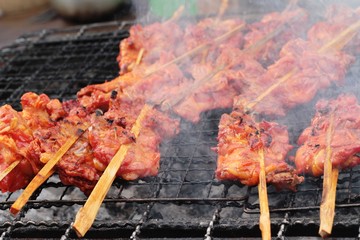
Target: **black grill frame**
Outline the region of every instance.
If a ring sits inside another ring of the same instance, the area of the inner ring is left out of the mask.
[[[175,139],[163,143],[161,147],[162,158],[158,176],[129,182],[116,179],[106,198],[96,221],[86,236],[88,238],[166,238],[213,239],[257,237],[261,236],[258,224],[259,210],[257,188],[244,186],[237,182],[219,181],[214,178],[214,171],[216,167],[216,155],[210,148],[216,146],[217,126],[221,114],[231,110],[227,109],[204,113],[199,124],[194,125],[185,121],[181,122],[181,132]],[[103,82],[117,76],[118,70],[116,59],[119,41],[128,36],[129,22],[110,22],[55,30],[49,30],[23,35],[11,45],[0,50],[0,104],[11,104],[15,109],[20,110],[19,98],[26,91],[34,91],[47,94],[52,98],[67,100],[75,97],[78,90],[86,85]],[[70,226],[78,210],[87,199],[77,188],[64,186],[55,175],[37,191],[26,206],[17,217],[11,216],[8,210],[20,192],[2,194],[0,198],[0,230],[2,238],[77,238]],[[305,184],[300,185],[297,192],[277,192],[272,186],[268,187],[273,237],[280,239],[297,236],[317,236],[319,221],[319,207],[321,199],[322,179],[307,177]],[[333,237],[354,238],[359,236],[360,188],[360,167],[340,172],[333,233]],[[360,76],[360,63],[358,60],[348,73],[346,86],[334,87],[320,92],[315,100],[305,106],[301,106],[291,111],[288,117],[278,121],[288,124],[293,140],[308,123],[313,113],[313,106],[318,98],[345,91],[351,91],[359,96],[354,85],[358,86],[355,79]],[[299,122],[293,120],[304,114],[309,116]],[[309,205],[303,205],[304,198]]]

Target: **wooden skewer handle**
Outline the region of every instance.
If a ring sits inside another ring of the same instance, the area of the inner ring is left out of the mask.
[[[330,235],[332,231],[332,229],[335,213],[334,208],[335,210],[336,191],[337,183],[338,179],[339,171],[336,167],[332,170],[331,177],[331,184],[330,191],[326,194],[326,198],[322,200],[322,202],[320,208],[320,222],[319,235],[323,238],[324,238]]]
[[[62,157],[71,147],[84,132],[87,128],[80,128],[77,133],[69,138],[61,148],[57,151],[52,159],[47,162],[44,166],[37,174],[28,185],[23,192],[14,203],[10,208],[10,212],[15,215],[20,211],[30,198],[36,189],[42,184],[53,174],[55,170],[53,168]]]
[[[265,240],[270,240],[271,238],[271,225],[269,208],[268,203],[268,198],[267,189],[266,178],[264,153],[264,149],[263,148],[259,151],[260,161],[260,170],[259,179],[258,190],[260,205],[260,216],[259,223],[260,229],[262,233],[262,239]]]
[[[320,210],[320,226],[319,233],[323,238],[331,234],[334,217],[335,213],[335,208],[336,190],[338,175],[338,169],[332,167],[332,151],[331,144],[334,132],[335,116],[334,110],[330,113],[329,125],[326,134],[326,154],[324,162],[323,186],[322,199]]]
[[[2,181],[16,166],[21,162],[19,161],[15,161],[13,162],[5,169],[0,174],[0,181]]]
[[[79,237],[83,237],[90,228],[93,223],[95,219],[99,209],[104,199],[112,184],[116,177],[116,174],[122,163],[128,151],[133,144],[132,143],[128,144],[122,145],[117,152],[111,160],[109,164],[100,178],[85,204],[77,213],[73,227]],[[148,112],[152,107],[146,104],[142,109],[134,125],[131,130],[135,137],[138,137],[141,129],[141,124]]]
[[[10,208],[10,212],[15,215],[22,209],[30,198],[31,196],[39,186],[43,184],[55,171],[52,169],[45,174],[47,175],[41,175],[43,174],[36,175],[36,179],[35,177],[28,185],[19,197]]]
[[[90,228],[93,223],[95,219],[99,209],[116,176],[116,174],[122,163],[131,145],[127,144],[128,145],[122,145],[119,150],[116,154],[113,159],[105,170],[92,192],[85,204],[78,212],[73,226],[76,232],[79,237],[83,237]]]

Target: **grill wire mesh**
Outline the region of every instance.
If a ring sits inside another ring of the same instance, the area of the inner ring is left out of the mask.
[[[259,210],[257,188],[244,186],[239,183],[219,181],[214,178],[214,171],[216,167],[216,155],[210,148],[216,146],[217,126],[221,114],[231,110],[219,110],[204,113],[199,124],[193,125],[182,120],[181,127],[182,131],[175,139],[162,143],[161,150],[162,155],[159,176],[128,182],[117,179],[111,188],[100,210],[96,220],[86,237],[91,238],[130,238],[134,239],[149,238],[187,238],[191,239],[260,238],[260,233],[258,224]],[[126,23],[112,22],[59,30],[50,30],[24,35],[10,46],[0,50],[0,104],[10,104],[20,111],[19,100],[23,92],[30,91],[47,94],[52,98],[58,98],[64,100],[74,98],[79,89],[89,84],[99,83],[114,78],[118,73],[118,67],[115,59],[118,52],[118,42],[128,36]],[[70,226],[77,212],[87,199],[77,188],[62,185],[57,176],[53,176],[34,194],[24,210],[16,217],[10,215],[9,209],[14,200],[20,195],[21,191],[0,195],[0,232],[2,238],[77,238]],[[317,236],[322,186],[322,179],[307,177],[305,183],[300,186],[297,192],[277,192],[272,186],[268,187],[270,209],[273,236],[282,239],[298,236]],[[334,226],[332,236],[344,238],[358,237],[360,205],[360,168],[340,172],[338,185]],[[286,118],[278,121],[288,126],[293,145],[303,128],[307,126],[314,112],[313,107],[317,99],[349,90],[359,96],[357,79],[360,75],[360,62],[356,61],[348,73],[346,86],[334,87],[320,92],[315,100],[308,104],[291,110]]]

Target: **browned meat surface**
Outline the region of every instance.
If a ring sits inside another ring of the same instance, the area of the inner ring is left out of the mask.
[[[280,54],[281,58],[272,65],[267,68],[269,69],[242,94],[236,97],[234,107],[248,106],[249,103],[255,102],[252,110],[259,113],[270,115],[285,115],[287,109],[289,109],[299,104],[305,103],[311,100],[315,95],[319,89],[329,87],[332,83],[341,84],[344,80],[347,69],[353,61],[353,57],[340,51],[329,51],[321,54],[318,52],[319,46],[307,41],[300,39],[296,39],[288,42],[283,48]],[[264,97],[260,99],[257,98],[274,86],[277,86]],[[283,77],[287,75],[290,77],[284,82]]]
[[[307,28],[308,23],[308,15],[303,9],[299,8],[298,9],[281,12],[275,12],[268,14],[263,17],[261,21],[250,24],[248,27],[250,31],[244,36],[245,42],[245,49],[255,44],[265,36],[272,33],[274,31],[279,30],[279,28],[286,28],[286,30],[282,32],[266,43],[264,47],[256,54],[255,58],[262,62],[268,63],[278,59],[279,49],[286,43],[290,40],[304,35]]]
[[[301,183],[304,179],[297,175],[295,169],[286,163],[285,158],[292,147],[289,143],[288,133],[286,128],[274,122],[257,122],[249,115],[245,114],[240,111],[233,111],[230,115],[224,114],[221,119],[219,124],[218,145],[216,149],[218,153],[218,159],[217,164],[216,177],[221,180],[237,180],[246,185],[252,186],[259,184],[259,179],[261,151],[263,151],[265,163],[266,178],[268,183],[272,184],[278,189],[288,189],[295,190],[296,185]]]
[[[340,32],[346,29],[350,25],[360,20],[360,8],[356,9],[353,9],[341,4],[332,4],[327,8],[326,15],[326,21],[324,21],[317,23],[309,30],[307,35],[309,40],[320,45],[330,41]],[[358,32],[346,46],[345,50],[350,54],[358,53],[360,50],[360,35]]]
[[[342,169],[354,167],[360,163],[360,158],[356,155],[360,150],[360,121],[358,117],[360,113],[360,106],[355,96],[351,95],[340,95],[337,99],[327,100],[320,100],[316,105],[316,112],[309,127],[305,129],[298,139],[299,148],[296,153],[295,160],[296,167],[298,172],[310,174],[315,176],[319,176],[323,174],[325,155],[326,157],[326,137],[330,122],[330,115],[334,113],[334,129],[331,138],[331,143],[330,147],[332,152],[331,159],[334,168]]]
[[[9,173],[0,183],[0,189],[3,193],[8,191],[12,192],[24,187],[29,183],[38,167],[38,163],[29,161],[26,157],[26,149],[27,147],[33,139],[32,132],[28,127],[25,120],[22,118],[21,114],[13,109],[9,105],[5,105],[0,108],[0,171],[4,170],[13,163],[17,161],[20,161],[16,168]]]

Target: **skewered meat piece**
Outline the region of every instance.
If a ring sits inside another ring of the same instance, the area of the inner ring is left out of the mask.
[[[355,96],[350,94],[342,94],[337,99],[329,100],[320,100],[316,105],[316,112],[310,126],[303,131],[298,140],[299,148],[296,153],[295,162],[298,173],[306,173],[315,176],[319,176],[323,174],[326,151],[326,140],[327,130],[329,126],[330,118],[330,114],[334,114],[334,127],[330,145],[332,153],[331,158],[332,164],[334,168],[342,169],[347,168],[352,168],[360,163],[360,158],[356,155],[360,150],[360,140],[359,136],[360,132],[360,121],[358,117],[360,113],[360,106]]]
[[[120,99],[114,99],[111,103],[109,111],[103,116],[99,110],[92,114],[88,113],[85,108],[81,106],[77,100],[71,100],[59,105],[57,100],[50,100],[45,94],[37,95],[33,93],[27,93],[22,98],[24,117],[8,106],[2,107],[1,122],[2,129],[1,134],[3,147],[1,153],[1,169],[5,168],[14,161],[21,160],[20,164],[1,181],[1,191],[14,191],[27,185],[43,164],[50,160],[71,135],[75,134],[82,125],[92,125],[65,154],[55,167],[63,184],[78,186],[86,194],[90,193],[100,177],[104,169],[122,144],[134,142],[126,157],[122,166],[117,175],[130,181],[145,176],[152,176],[157,174],[160,157],[159,145],[162,139],[178,133],[180,123],[155,110],[151,110],[142,125],[141,133],[137,139],[133,138],[129,130],[135,122],[138,114],[144,103],[141,99],[136,102],[122,100],[119,106]],[[24,118],[28,119],[33,131],[27,124]]]
[[[199,21],[195,24],[188,24],[184,30],[184,34],[183,39],[185,47],[185,52],[193,49],[202,44],[207,43],[211,45],[214,39],[234,29],[238,26],[245,24],[244,20],[238,19],[231,19],[221,20],[214,18],[206,18]],[[213,49],[209,49],[209,52],[213,52],[215,48],[222,48],[226,46],[233,47],[237,47],[241,48],[243,44],[243,34],[238,33],[221,44],[220,45],[212,46]]]
[[[165,98],[165,96],[171,96],[170,92],[175,92],[178,85],[186,84],[187,80],[183,76],[183,74],[176,64],[171,64],[166,68],[148,76],[144,76],[145,69],[147,68],[140,66],[134,70],[118,77],[111,81],[102,84],[90,85],[80,90],[77,95],[80,104],[86,108],[88,112],[93,112],[97,109],[101,109],[104,113],[109,109],[110,99],[117,97],[131,98],[135,100],[136,98],[146,99],[153,102],[157,102]],[[171,60],[172,58],[171,54],[163,53],[155,64],[152,65],[153,68],[156,68]]]
[[[56,121],[62,118],[66,115],[59,100],[55,99],[50,100],[50,99],[47,95],[43,94],[38,95],[32,92],[29,92],[24,94],[21,98],[22,111],[21,113],[27,124],[27,126],[32,132],[34,139],[29,145],[27,151],[27,157],[33,161],[46,163],[54,152],[60,148],[66,142],[66,137],[62,137],[58,132],[57,122]],[[34,172],[38,172],[39,168]]]
[[[263,63],[268,63],[273,61],[278,58],[279,50],[282,46],[290,40],[305,35],[305,30],[307,29],[308,15],[304,9],[298,8],[297,9],[280,12],[276,12],[270,13],[264,16],[261,21],[251,24],[250,23],[248,27],[250,31],[246,34],[244,38],[245,42],[244,48],[247,48],[255,44],[265,36],[269,34],[273,31],[278,28],[286,28],[286,30],[282,33],[268,41],[254,57]]]
[[[39,170],[43,165],[42,161],[46,162],[47,150],[47,145],[51,149],[57,148],[53,141],[52,143],[48,130],[56,126],[55,121],[65,115],[61,107],[61,103],[57,100],[50,100],[45,94],[39,95],[30,92],[23,95],[21,99],[22,108],[22,112],[18,112],[7,105],[1,107],[0,129],[1,146],[1,158],[0,162],[2,170],[9,166],[12,162],[21,161],[0,183],[0,189],[3,191],[14,191],[26,186],[32,178]],[[46,144],[42,148],[40,143]]]
[[[289,142],[288,133],[286,128],[274,122],[269,122],[263,121],[259,123],[254,120],[250,115],[244,113],[240,109],[228,114],[224,114],[221,118],[219,125],[218,144],[216,149],[218,154],[218,160],[217,164],[216,177],[221,180],[239,180],[242,184],[253,186],[259,184],[260,160],[261,155],[259,151],[264,151],[266,177],[266,181],[272,184],[278,189],[288,189],[295,190],[296,185],[303,181],[303,177],[298,176],[293,168],[285,162],[285,157],[292,148]]]
[[[239,48],[229,48],[223,50],[213,66],[211,63],[207,64],[198,64],[193,66],[191,74],[194,79],[194,82],[192,86],[186,86],[179,95],[183,95],[184,99],[179,99],[179,103],[173,107],[173,111],[180,116],[192,122],[198,122],[200,119],[200,114],[205,111],[220,108],[228,108],[232,106],[234,97],[241,93],[243,88],[246,88],[246,85],[256,80],[258,76],[262,75],[265,71],[261,65],[251,57],[245,54]],[[216,72],[216,67],[217,65],[220,71]]]
[[[153,176],[157,174],[160,160],[160,152],[158,147],[163,137],[169,136],[177,133],[179,123],[158,112],[151,112],[143,123],[139,137],[135,139],[129,130],[135,122],[138,113],[143,105],[136,106],[131,102],[119,105],[111,104],[110,110],[103,115],[99,114],[91,114],[90,121],[91,126],[88,130],[67,153],[59,163],[57,167],[60,177],[63,183],[79,187],[85,194],[89,194],[97,182],[102,173],[110,161],[122,144],[134,143],[127,154],[122,165],[116,176],[129,180],[133,180],[147,176]]]
[[[67,185],[72,185],[80,188],[85,194],[89,194],[102,174],[102,171],[98,169],[98,165],[93,153],[91,146],[89,143],[89,132],[87,131],[82,134],[72,147],[69,149],[56,166],[56,169],[62,182]],[[78,101],[74,100],[70,100],[63,103],[63,108],[66,113],[66,117],[61,121],[56,122],[59,134],[54,136],[55,137],[59,135],[68,139],[72,135],[77,134],[81,126],[93,124],[95,125],[98,123],[92,119],[96,114],[89,114],[84,107],[80,105]]]
[[[284,116],[287,109],[289,109],[297,105],[310,101],[315,95],[319,89],[328,87],[333,83],[341,84],[344,80],[346,72],[350,64],[354,61],[353,57],[340,51],[330,51],[323,53],[318,53],[319,45],[300,39],[296,39],[288,42],[283,48],[280,54],[281,58],[272,65],[268,67],[268,71],[260,77],[257,81],[250,85],[246,92],[236,97],[234,103],[234,107],[245,106],[253,101],[257,102],[252,109],[254,112],[270,115],[279,115]],[[260,101],[256,100],[260,93],[266,92],[266,90],[278,84],[287,73],[289,78],[278,86]]]
[[[215,38],[220,36],[241,25],[245,22],[239,19],[230,19],[219,21],[212,18],[206,18],[195,24],[191,23],[183,23],[184,26],[180,26],[179,24],[169,21],[162,23],[155,23],[145,26],[135,25],[130,28],[130,37],[120,42],[120,52],[117,60],[119,63],[120,75],[133,70],[135,66],[141,50],[143,49],[142,65],[149,66],[154,64],[159,58],[162,53],[170,53],[174,58],[203,44],[211,44]],[[237,45],[235,46],[242,47],[242,34],[240,33],[226,40],[222,46]],[[211,47],[214,48],[220,47],[217,45]]]
[[[191,57],[192,58],[184,62],[183,70],[184,69],[192,68],[192,64],[196,64],[203,63],[209,61],[213,61],[217,59],[224,49],[231,48],[237,48],[242,49],[244,40],[243,41],[244,36],[242,32],[238,32],[232,36],[228,37],[218,44],[213,44],[215,39],[237,28],[238,26],[245,25],[244,21],[240,19],[231,19],[221,20],[214,18],[206,18],[202,20],[195,24],[190,24],[184,29],[185,35],[183,36],[184,52],[190,51],[203,44],[208,44],[208,49],[205,50]]]
[[[100,84],[96,84],[87,86],[79,90],[77,94],[77,98],[80,104],[87,109],[88,112],[93,112],[97,109],[101,109],[103,111],[107,111],[109,107],[109,101],[113,94],[117,94],[117,90],[121,93],[123,89],[130,85],[134,84],[135,82],[140,80],[140,78],[137,74],[133,72],[129,72],[114,79],[110,81]]]
[[[0,182],[0,188],[3,193],[8,191],[12,192],[24,187],[30,182],[39,164],[29,162],[26,156],[26,147],[33,139],[32,133],[22,116],[8,105],[5,105],[0,108],[0,171],[3,171],[13,163],[17,161],[21,162],[8,174]]]
[[[130,131],[145,103],[140,99],[137,100],[117,98],[111,101],[109,112],[104,113],[102,124],[109,126],[103,127],[97,124],[92,127],[89,132],[89,141],[93,149],[94,157],[106,167],[119,148],[121,144],[135,142],[128,152],[117,174],[118,176],[128,180],[132,180],[146,176],[153,176],[157,174],[160,158],[159,145],[162,139],[172,137],[179,132],[179,121],[166,116],[165,114],[153,109],[148,113],[142,125],[140,135],[135,139]]]
[[[179,53],[185,52],[180,48],[176,48],[174,47],[180,45],[182,38],[183,40],[184,33],[180,26],[176,23],[170,21],[163,23],[157,22],[144,27],[139,24],[135,25],[130,28],[130,36],[126,39],[120,42],[120,52],[116,60],[119,62],[120,74],[123,74],[132,70],[136,63],[140,50],[144,48],[144,56],[141,62],[145,65],[151,65],[158,59],[160,54],[164,51],[169,52],[179,51]]]
[[[316,23],[308,32],[307,36],[308,36],[309,41],[319,44],[323,44],[332,40],[336,34],[344,30],[351,24],[359,20],[360,16],[360,8],[356,9],[355,10],[351,8],[341,4],[332,4],[326,9],[326,13],[325,15],[326,21]],[[358,32],[347,45],[344,50],[350,54],[358,53],[360,50],[360,35]]]

